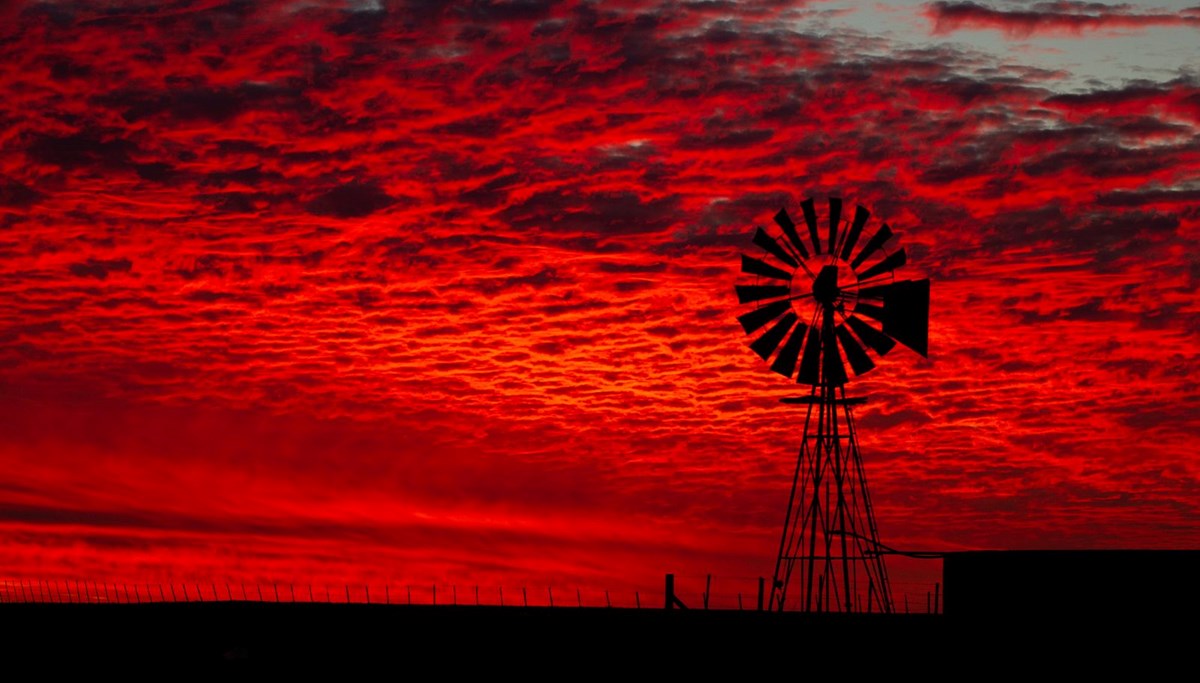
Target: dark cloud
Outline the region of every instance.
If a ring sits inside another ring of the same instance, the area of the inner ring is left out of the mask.
[[[537,229],[549,232],[574,232],[595,236],[630,235],[659,232],[676,222],[678,211],[678,198],[673,196],[645,199],[637,193],[630,191],[588,193],[582,195],[548,191],[536,193],[520,203],[509,206],[498,213],[498,217],[508,225],[522,229]]]
[[[313,214],[338,218],[361,218],[385,209],[396,203],[397,199],[391,196],[380,185],[370,182],[359,182],[355,181],[341,185],[316,196],[305,205],[306,210]]]
[[[51,164],[67,169],[94,167],[105,169],[127,167],[132,153],[136,150],[136,145],[114,134],[105,134],[98,131],[87,131],[64,136],[48,135],[37,135],[27,147],[27,153],[32,161],[43,164]]]
[[[71,264],[68,269],[72,275],[79,277],[93,278],[104,281],[112,272],[130,272],[132,268],[132,262],[125,258],[112,259],[108,260],[89,258],[86,262]]]
[[[44,194],[14,179],[0,177],[0,207],[19,209],[27,208],[45,198]]]

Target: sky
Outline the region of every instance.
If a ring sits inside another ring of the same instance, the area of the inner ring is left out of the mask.
[[[932,280],[929,358],[899,348],[848,389],[869,399],[855,414],[882,542],[908,550],[1200,547],[1200,7],[1186,3],[980,2],[416,2],[113,0],[3,3],[0,16],[0,577],[143,582],[263,582],[575,589],[650,594],[672,570],[688,592],[710,572],[726,598],[772,570],[803,415],[778,400],[799,390],[749,351],[733,290],[755,226],[809,198],[841,197],[889,223],[909,258],[897,277]],[[893,579],[921,594],[938,576],[928,563],[898,563]]]

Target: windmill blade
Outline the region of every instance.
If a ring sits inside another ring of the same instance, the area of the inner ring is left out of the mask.
[[[742,254],[742,272],[745,273],[758,275],[773,279],[790,281],[793,278],[791,274],[756,258]]]
[[[845,325],[838,325],[835,332],[845,354],[856,376],[862,375],[874,368],[875,364],[852,336]]]
[[[792,308],[789,300],[779,300],[738,317],[739,322],[747,334],[754,332]]]
[[[799,263],[781,247],[776,240],[760,227],[757,227],[753,240],[754,244],[760,247],[782,262],[793,268],[799,267]]]
[[[807,330],[807,325],[801,322],[796,326],[791,335],[780,351],[779,355],[771,366],[771,370],[790,379],[794,373],[798,358]]]
[[[774,217],[775,222],[780,226],[789,240],[796,248],[803,258],[807,259],[809,255],[807,250],[795,228],[795,225],[783,207]]]
[[[789,287],[784,285],[737,285],[735,288],[739,302],[743,304],[763,300],[787,296],[790,291]]]
[[[855,315],[851,315],[847,320],[847,324],[862,341],[879,355],[884,357],[895,345],[895,341],[878,330],[870,326]]]
[[[906,254],[905,249],[901,248],[865,271],[858,275],[860,281],[864,281],[883,273],[892,271],[906,263]]]
[[[828,251],[829,254],[836,254],[837,250],[837,241],[838,229],[841,221],[842,205],[842,199],[835,197],[829,197],[829,218]]]
[[[809,329],[801,360],[799,373],[797,383],[815,385],[819,384],[820,338],[818,327],[814,326]]]
[[[877,285],[861,288],[857,290],[856,294],[858,299],[882,299],[893,283],[886,283],[888,284]]]
[[[837,343],[835,334],[822,334],[823,357],[822,370],[822,381],[828,386],[840,386],[845,384],[848,379]]]
[[[896,281],[884,296],[884,305],[883,332],[926,358],[928,349],[928,324],[930,281],[926,279],[917,281]]]
[[[882,323],[886,321],[886,315],[883,307],[861,301],[855,304],[855,313],[860,313],[868,316]]]
[[[757,340],[750,344],[751,349],[765,361],[771,355],[787,333],[799,318],[793,313],[789,312]]]
[[[840,255],[841,259],[848,260],[856,243],[860,236],[865,224],[870,216],[870,212],[862,206],[856,206],[855,216],[848,233]]]
[[[819,255],[822,253],[821,246],[821,241],[818,234],[817,221],[813,199],[809,198],[800,203],[804,214],[806,223],[814,246],[815,253]]]
[[[885,222],[881,227],[864,246],[862,250],[851,262],[852,269],[857,270],[862,263],[879,249],[881,248],[886,241],[892,237],[892,231]]]

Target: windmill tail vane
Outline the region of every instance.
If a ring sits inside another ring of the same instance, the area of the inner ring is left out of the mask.
[[[852,219],[843,219],[843,200],[831,196],[825,222],[820,219],[813,199],[802,200],[803,231],[784,207],[772,217],[780,232],[776,236],[758,226],[752,238],[756,255],[742,255],[741,272],[753,280],[734,286],[739,304],[753,307],[736,318],[751,340],[749,346],[774,372],[809,388],[808,395],[782,399],[785,404],[805,406],[804,429],[779,546],[771,592],[771,608],[826,612],[893,612],[888,578],[874,513],[858,443],[853,408],[866,402],[866,397],[847,397],[845,387],[850,380],[874,369],[879,360],[899,344],[928,357],[929,280],[897,280],[895,272],[907,263],[906,250],[887,247],[895,234],[886,222],[863,240],[872,213],[856,205]]]

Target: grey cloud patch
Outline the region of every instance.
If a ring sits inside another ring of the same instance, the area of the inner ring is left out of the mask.
[[[1200,203],[1200,188],[1190,189],[1158,188],[1149,187],[1135,190],[1116,190],[1104,193],[1097,197],[1097,203],[1103,206],[1120,207],[1138,207],[1153,204],[1173,204],[1182,203],[1193,204]]]

